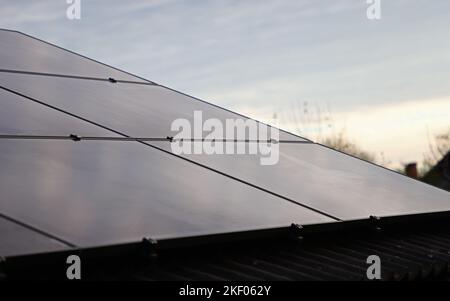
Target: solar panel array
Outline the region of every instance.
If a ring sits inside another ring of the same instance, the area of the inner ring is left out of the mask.
[[[272,166],[261,166],[256,155],[176,155],[172,153],[169,141],[114,141],[110,138],[131,137],[171,137],[170,124],[174,119],[183,118],[193,121],[193,111],[202,111],[203,118],[238,119],[242,116],[31,37],[14,31],[0,30],[0,255],[7,256],[138,242],[143,238],[164,239],[284,227],[294,223],[303,225],[318,224],[367,218],[371,215],[386,216],[450,210],[450,199],[447,193],[387,170],[329,149],[287,132],[281,132],[280,139],[290,143],[280,143],[280,162]],[[67,137],[72,134],[105,138],[89,141],[58,140],[52,136]]]

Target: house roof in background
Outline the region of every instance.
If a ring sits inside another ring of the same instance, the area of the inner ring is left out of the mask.
[[[422,178],[423,181],[434,186],[450,191],[450,151]]]

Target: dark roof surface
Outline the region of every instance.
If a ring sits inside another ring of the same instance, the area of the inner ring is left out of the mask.
[[[168,250],[140,253],[140,256],[126,256],[113,259],[107,258],[104,263],[94,260],[83,271],[83,279],[92,280],[168,280],[172,281],[183,280],[366,280],[366,271],[368,267],[366,260],[369,255],[378,255],[381,260],[381,272],[382,280],[450,280],[450,222],[409,223],[400,225],[356,229],[331,233],[287,237],[205,245],[194,247],[181,247]],[[62,266],[53,270],[47,265],[40,277],[60,279]],[[9,278],[35,277],[35,273],[27,273],[13,268]]]

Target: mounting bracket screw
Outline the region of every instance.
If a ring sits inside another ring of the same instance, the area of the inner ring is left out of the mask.
[[[81,137],[77,135],[73,134],[69,134],[71,135],[69,137],[74,141],[81,141]]]

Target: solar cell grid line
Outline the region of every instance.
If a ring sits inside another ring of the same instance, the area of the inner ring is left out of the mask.
[[[111,77],[120,80],[136,81],[150,83],[147,80],[135,75],[92,59],[82,55],[37,38],[18,31],[5,29],[0,29],[0,65],[2,69],[18,70],[59,74],[105,78]]]
[[[184,158],[164,149],[153,145],[143,141],[138,142],[153,148],[161,151],[191,163],[197,165],[226,177],[230,178],[243,184],[245,184],[257,189],[273,195],[280,198],[284,200],[298,205],[333,219],[334,220],[339,221],[340,219],[326,212],[319,210],[315,209],[314,207],[305,205],[292,199],[287,198],[280,194],[274,193],[268,190],[243,180],[220,171],[198,163],[198,162]],[[45,103],[33,98],[3,87],[0,87],[1,88],[15,95],[17,95],[34,102],[40,104],[44,105],[44,106],[69,115],[91,124],[95,125],[103,129],[107,130],[124,137],[129,137],[129,136],[120,132],[84,118],[70,113],[55,107],[49,105]]]

